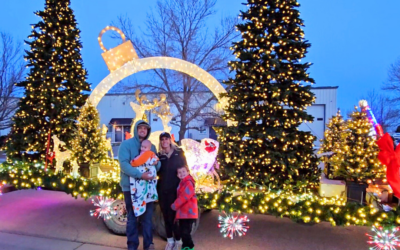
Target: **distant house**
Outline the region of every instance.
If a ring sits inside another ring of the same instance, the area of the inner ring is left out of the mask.
[[[106,94],[97,107],[99,111],[101,122],[109,127],[108,135],[112,140],[113,144],[121,142],[125,139],[125,132],[130,132],[132,119],[135,117],[135,113],[130,106],[130,102],[137,102],[134,93],[128,93],[126,94]],[[337,87],[316,87],[311,90],[316,96],[316,102],[310,107],[306,111],[314,117],[314,123],[303,123],[299,129],[309,131],[317,137],[316,146],[319,147],[319,140],[323,138],[326,125],[331,117],[337,113]],[[200,140],[204,138],[212,138],[216,139],[216,134],[212,127],[224,126],[227,124],[221,118],[211,117],[200,115],[198,119],[190,123],[189,127],[194,127],[198,129],[188,129],[184,138],[190,138]],[[163,128],[161,121],[155,114],[147,113],[147,117],[152,128],[152,132],[164,129]],[[179,127],[171,125],[173,133],[178,140]],[[152,100],[158,94],[147,94],[148,100]],[[175,107],[171,104],[171,113],[176,113]],[[211,95],[211,92],[206,93],[202,92],[198,95]],[[209,109],[215,105],[217,101],[213,101],[210,105]],[[209,110],[205,110],[204,113],[208,113]]]

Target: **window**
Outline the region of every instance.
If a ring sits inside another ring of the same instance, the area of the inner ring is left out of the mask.
[[[123,131],[122,126],[115,126],[115,142],[122,142],[123,138]]]
[[[207,134],[207,128],[205,126],[201,126],[199,129],[199,133],[203,135],[206,134]]]
[[[131,127],[132,126],[124,126],[124,141],[126,137],[126,132],[130,133]]]

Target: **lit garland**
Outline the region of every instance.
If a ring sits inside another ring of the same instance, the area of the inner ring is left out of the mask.
[[[369,249],[374,250],[394,250],[398,249],[395,247],[400,247],[400,241],[399,236],[396,236],[396,234],[399,230],[398,226],[391,229],[392,230],[386,229],[381,228],[383,227],[378,227],[372,226],[372,230],[376,235],[365,234],[370,237],[369,238],[368,244],[375,245]]]
[[[224,237],[228,237],[232,239],[233,239],[234,236],[244,236],[249,228],[250,227],[246,224],[250,221],[246,215],[228,215],[224,212],[223,215],[219,215],[219,222],[218,227],[220,228],[220,232],[222,233]]]
[[[313,223],[318,223],[322,221],[327,221],[334,225],[373,225],[377,226],[396,225],[400,225],[400,210],[395,210],[386,212],[378,210],[371,205],[365,206],[352,202],[346,203],[343,199],[335,198],[322,198],[311,193],[297,194],[281,192],[261,192],[257,190],[251,191],[245,191],[233,194],[231,190],[224,189],[220,192],[198,194],[199,206],[208,209],[213,209],[218,208],[229,213],[235,212],[249,214],[257,213],[262,214],[268,214],[283,217],[288,217],[296,222]],[[71,195],[76,198],[81,197],[87,199],[90,197],[99,195],[122,200],[123,196],[118,180],[113,179],[112,175],[106,175],[100,180],[94,180],[81,177],[77,179],[67,175],[60,174],[56,175],[50,170],[44,172],[44,165],[40,163],[35,164],[20,162],[16,162],[12,165],[4,163],[0,165],[0,184],[13,184],[16,189],[28,189],[40,187],[53,190],[63,191]]]
[[[43,188],[60,191],[64,191],[66,193],[71,195],[76,198],[80,197],[87,199],[92,196],[96,196],[98,195],[110,197],[117,199],[122,199],[123,195],[119,183],[119,179],[114,179],[110,177],[115,175],[103,176],[102,181],[89,179],[83,178],[85,177],[76,178],[70,175],[64,175],[63,172],[56,174],[51,170],[44,171],[44,164],[40,163],[35,164],[26,162],[15,161],[13,164],[5,163],[0,164],[0,179],[2,184],[9,184],[14,185],[16,189],[30,189]]]
[[[95,210],[91,210],[89,215],[99,218],[101,217],[107,220],[111,218],[112,216],[113,211],[112,207],[111,207],[114,201],[114,199],[101,196],[96,196],[96,200],[98,201],[95,201],[95,199],[92,199],[92,204],[97,207]]]
[[[225,189],[221,193],[203,194],[199,194],[198,197],[200,206],[209,209],[213,209],[218,208],[229,213],[237,212],[247,214],[267,214],[274,215],[278,217],[287,217],[296,222],[311,223],[319,223],[323,221],[330,222],[332,226],[346,225],[344,226],[355,225],[365,226],[372,225],[378,226],[383,225],[400,225],[400,211],[381,211],[372,205],[366,206],[353,202],[347,202],[343,199],[334,197],[331,198],[321,197],[311,193],[296,194],[285,192],[260,192],[256,190],[243,192],[234,194],[230,191]]]

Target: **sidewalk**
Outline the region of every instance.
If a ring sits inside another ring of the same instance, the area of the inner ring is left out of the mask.
[[[54,249],[61,250],[120,250],[126,248],[116,248],[97,245],[91,244],[87,244],[79,242],[75,242],[63,240],[46,238],[40,237],[36,237],[16,234],[4,233],[0,232],[0,249],[5,250],[56,250]]]
[[[126,237],[111,234],[101,219],[90,217],[89,211],[95,207],[90,202],[82,199],[76,199],[62,192],[40,190],[22,190],[3,194],[0,198],[0,250],[115,250],[126,249]],[[321,223],[317,225],[297,224],[286,218],[277,218],[273,216],[261,215],[249,215],[250,220],[248,233],[242,237],[236,237],[232,240],[228,238],[224,238],[219,231],[218,224],[218,210],[201,214],[200,227],[193,237],[197,250],[332,250],[355,250],[368,249],[366,232],[370,232],[370,227],[333,227],[328,223]],[[156,250],[164,249],[166,242],[154,234],[154,242]],[[138,248],[142,250],[142,244]]]

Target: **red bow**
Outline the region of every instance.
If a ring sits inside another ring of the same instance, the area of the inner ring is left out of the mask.
[[[378,158],[382,164],[386,165],[387,169],[386,174],[387,179],[396,197],[400,197],[400,177],[399,173],[400,165],[400,146],[398,145],[395,150],[394,148],[392,139],[388,133],[386,133],[377,141],[380,151],[378,155]]]
[[[206,144],[205,150],[209,153],[210,153],[216,150],[216,147],[214,143],[212,142],[208,143],[205,139],[205,146]]]

